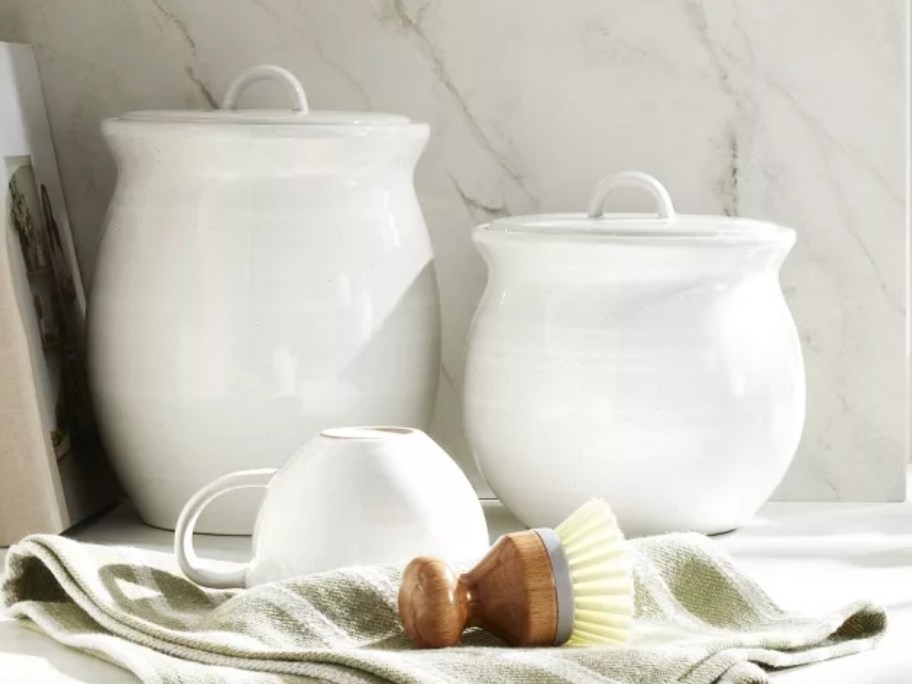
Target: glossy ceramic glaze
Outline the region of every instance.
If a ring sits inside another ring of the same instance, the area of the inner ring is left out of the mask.
[[[425,426],[434,405],[439,361],[438,297],[430,243],[412,184],[414,166],[428,138],[428,126],[390,115],[308,111],[302,88],[288,72],[261,66],[241,76],[230,90],[223,109],[210,112],[141,112],[106,121],[102,129],[117,161],[118,180],[106,221],[89,309],[90,372],[100,423],[118,473],[145,522],[172,529],[183,504],[201,485],[224,473],[243,468],[277,466],[319,430],[335,425],[377,423]],[[258,498],[247,492],[229,506],[216,505],[200,522],[203,532],[250,533]],[[278,80],[288,89],[292,105],[288,111],[233,110],[244,86],[260,77]]]
[[[487,526],[480,503],[465,475],[443,450],[422,431],[398,427],[356,427],[325,430],[299,450],[281,470],[265,469],[238,472],[224,476],[199,491],[187,504],[178,523],[175,538],[176,555],[184,572],[197,583],[215,587],[250,586],[312,572],[350,565],[381,563],[404,563],[419,555],[432,554],[451,559],[477,560],[488,548]],[[248,566],[236,571],[220,572],[200,568],[193,551],[192,536],[196,519],[210,500],[234,489],[266,486],[267,492],[256,522],[253,543],[254,557]]]
[[[648,176],[632,173],[609,178],[598,187],[589,214],[509,218],[475,228],[474,239],[489,268],[488,283],[470,331],[465,386],[465,419],[469,441],[485,478],[504,503],[528,526],[553,526],[589,497],[600,496],[609,502],[627,534],[638,535],[685,529],[714,534],[738,526],[766,500],[784,474],[796,450],[804,421],[805,381],[799,338],[779,285],[778,271],[796,238],[791,229],[744,219],[676,215],[664,187]],[[657,204],[657,215],[604,215],[604,203],[613,190],[625,186],[649,192]]]

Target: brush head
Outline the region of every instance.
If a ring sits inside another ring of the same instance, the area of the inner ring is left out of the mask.
[[[626,644],[630,639],[634,616],[634,586],[631,563],[625,539],[609,506],[601,499],[592,499],[573,513],[554,530],[560,541],[560,548],[564,556],[572,592],[572,626],[566,639],[567,645]],[[555,571],[556,584],[565,582],[562,571]],[[552,560],[553,570],[563,567],[563,560]],[[567,594],[558,590],[559,599]]]

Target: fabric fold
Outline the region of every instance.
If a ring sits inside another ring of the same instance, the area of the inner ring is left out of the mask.
[[[484,682],[617,682],[625,684],[653,684],[661,682],[759,684],[770,681],[768,670],[812,663],[874,648],[887,626],[883,609],[861,600],[822,616],[812,617],[784,612],[708,538],[694,534],[673,534],[630,541],[636,581],[637,619],[634,639],[628,647],[510,649],[480,630],[470,630],[459,648],[420,651],[412,649],[398,623],[395,603],[401,568],[386,566],[357,567],[310,575],[240,591],[202,589],[182,576],[171,555],[125,547],[90,545],[51,535],[30,536],[9,550],[2,595],[9,614],[62,643],[126,668],[146,684],[212,684],[225,683],[277,684],[322,681],[357,684],[387,681],[405,684]]]

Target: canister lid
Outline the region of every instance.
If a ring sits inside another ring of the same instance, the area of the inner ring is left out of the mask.
[[[304,113],[274,109],[253,109],[230,111],[217,109],[208,111],[202,110],[154,110],[130,112],[119,117],[121,121],[159,123],[194,123],[228,125],[300,125],[381,126],[385,127],[411,124],[411,119],[400,115],[366,112],[340,111],[311,111]]]
[[[371,112],[341,111],[310,111],[304,88],[296,77],[286,69],[272,65],[257,65],[243,72],[231,83],[220,108],[211,110],[152,110],[131,112],[118,117],[117,121],[147,123],[238,125],[276,125],[394,127],[412,124],[409,118],[401,115]],[[262,80],[272,80],[285,86],[290,97],[290,109],[238,109],[238,101],[244,90],[253,83]]]
[[[737,217],[705,215],[684,215],[676,213],[666,188],[655,177],[639,172],[624,172],[602,179],[592,194],[588,213],[544,214],[501,218],[478,227],[479,233],[491,235],[526,235],[562,241],[575,239],[638,241],[733,241],[764,242],[777,239],[794,240],[794,230],[773,223]],[[655,200],[656,212],[652,214],[605,213],[605,206],[610,196],[619,188],[631,188],[645,191]]]

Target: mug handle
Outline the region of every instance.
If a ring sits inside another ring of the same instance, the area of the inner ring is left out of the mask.
[[[197,558],[193,545],[193,532],[198,519],[203,510],[211,501],[225,493],[237,489],[257,487],[266,487],[277,469],[267,468],[234,472],[218,478],[195,493],[183,508],[176,525],[174,550],[180,568],[189,579],[200,585],[220,589],[245,587],[246,576],[249,563],[236,570],[224,571],[204,569],[197,565]]]

